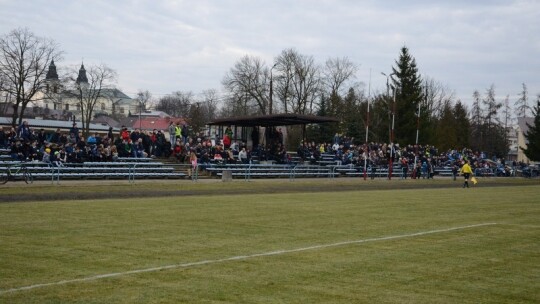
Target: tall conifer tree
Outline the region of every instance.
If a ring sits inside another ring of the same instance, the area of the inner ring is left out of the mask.
[[[422,103],[423,98],[423,94],[421,78],[418,71],[415,59],[409,53],[408,47],[402,47],[400,56],[396,63],[397,67],[393,68],[393,73],[395,73],[394,84],[396,89],[395,122],[395,142],[406,144],[415,143],[416,138],[417,120],[418,105]],[[426,108],[421,106],[421,111],[420,124],[422,129],[426,130],[429,126],[427,125],[428,119],[426,119],[427,113]],[[426,140],[420,140],[420,143],[426,144]],[[420,133],[427,134],[424,132],[420,131]]]
[[[534,110],[535,117],[534,120],[534,125],[528,125],[529,129],[525,135],[525,136],[528,141],[527,148],[521,148],[529,159],[533,161],[540,161],[540,96],[538,96],[537,104]]]

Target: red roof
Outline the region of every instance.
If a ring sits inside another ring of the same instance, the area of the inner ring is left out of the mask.
[[[134,120],[130,128],[135,129],[148,130],[152,130],[154,129],[159,130],[168,131],[168,127],[171,120],[173,123],[180,122],[180,125],[187,124],[186,120],[184,118],[166,117],[144,117],[139,120],[138,118]]]

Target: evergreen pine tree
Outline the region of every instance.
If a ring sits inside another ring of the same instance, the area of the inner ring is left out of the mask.
[[[538,96],[537,104],[534,110],[535,117],[534,118],[534,125],[528,125],[529,129],[525,135],[525,137],[528,141],[527,148],[521,147],[525,154],[530,160],[535,161],[540,161],[540,96]]]
[[[359,99],[354,89],[350,88],[348,93],[345,97],[343,106],[346,111],[343,112],[343,118],[342,122],[344,134],[346,134],[353,139],[355,143],[363,142],[364,140],[360,138],[362,134],[365,138],[365,134],[364,130],[365,126],[363,119],[366,116],[360,112]]]
[[[526,117],[528,112],[532,111],[531,110],[530,106],[528,104],[528,91],[527,87],[525,83],[522,83],[522,91],[523,92],[519,93],[520,98],[515,102],[515,113],[517,117]]]
[[[470,122],[468,118],[468,114],[467,110],[459,100],[455,105],[453,109],[453,113],[455,121],[454,127],[456,131],[457,135],[457,145],[453,148],[470,148],[469,136],[471,127]]]
[[[446,151],[452,149],[456,147],[458,143],[458,136],[459,138],[458,130],[456,127],[456,118],[453,111],[452,106],[448,103],[444,105],[442,112],[441,117],[437,125],[436,133],[442,135],[435,138],[438,140],[435,142],[437,147],[442,151]]]
[[[395,142],[405,144],[410,144],[415,142],[416,138],[417,120],[416,114],[418,110],[418,106],[422,101],[423,97],[422,82],[417,68],[415,59],[409,54],[408,47],[402,47],[400,56],[393,71],[395,73],[394,84],[397,89],[396,95],[395,116]],[[423,128],[427,128],[427,120],[425,119],[426,109],[421,109],[422,116],[420,124]]]

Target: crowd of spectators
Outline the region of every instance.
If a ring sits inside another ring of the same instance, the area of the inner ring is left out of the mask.
[[[271,129],[265,134],[267,145],[258,145],[258,130],[254,129],[252,140],[255,144],[251,151],[245,142],[232,141],[233,133],[230,127],[226,128],[222,137],[199,134],[191,136],[188,126],[171,122],[168,130],[169,136],[168,141],[163,130],[148,131],[136,129],[131,131],[124,127],[116,134],[111,127],[107,134],[94,133],[84,139],[75,122],[69,132],[63,132],[57,128],[56,132],[47,134],[43,129],[35,130],[25,121],[19,127],[0,131],[0,148],[9,149],[12,159],[23,161],[41,161],[60,164],[68,162],[77,163],[88,161],[115,161],[121,158],[172,157],[181,163],[197,163],[203,166],[212,163],[249,163],[251,159],[268,160],[282,164],[306,163],[320,164],[331,157],[331,163],[342,165],[378,167],[388,167],[391,162],[405,171],[412,169],[415,175],[427,178],[433,177],[435,167],[451,167],[456,173],[464,160],[470,160],[473,168],[496,168],[501,175],[510,175],[514,167],[526,166],[516,162],[512,167],[506,165],[504,159],[488,159],[483,153],[475,152],[470,149],[450,150],[441,152],[433,145],[405,145],[372,142],[367,144],[354,145],[354,139],[337,134],[328,143],[300,142],[294,158],[283,145],[283,135],[280,129]]]
[[[75,122],[68,132],[62,132],[60,128],[51,133],[46,133],[44,129],[37,130],[28,125],[26,120],[17,128],[12,128],[8,130],[0,130],[0,148],[8,149],[12,159],[22,161],[41,161],[53,163],[60,165],[67,162],[76,163],[88,161],[114,161],[121,157],[168,157],[171,153],[171,144],[165,139],[165,135],[161,130],[143,131],[136,129],[130,132],[126,127],[122,127],[119,133],[113,131],[113,127],[109,128],[107,134],[92,133],[85,139]]]
[[[522,168],[528,165],[521,162],[514,162],[509,166],[503,158],[489,158],[483,153],[466,148],[458,150],[454,149],[440,152],[434,145],[413,145],[401,146],[397,144],[380,143],[372,142],[367,144],[353,145],[354,139],[335,134],[332,143],[323,143],[317,144],[313,142],[301,143],[296,151],[302,162],[320,163],[324,156],[332,155],[332,160],[341,165],[380,167],[388,167],[390,163],[404,171],[406,177],[408,171],[412,169],[415,176],[426,178],[432,178],[434,174],[434,168],[451,168],[455,175],[466,160],[470,160],[473,168],[478,171],[485,170],[495,171],[495,174],[508,176],[512,175],[515,168]]]

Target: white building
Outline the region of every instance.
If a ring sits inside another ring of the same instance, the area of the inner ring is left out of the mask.
[[[528,144],[528,142],[525,136],[529,129],[528,125],[534,125],[534,118],[532,117],[520,117],[519,119],[518,117],[517,134],[517,144],[518,148],[517,155],[517,161],[521,161],[525,163],[529,163],[530,161],[522,150],[521,148],[526,148]]]
[[[43,108],[46,112],[47,109],[68,112],[76,116],[80,116],[81,108],[76,90],[63,90],[60,84],[54,61],[51,61],[47,75],[46,74],[47,85],[44,92],[38,96],[34,102],[34,106]],[[93,113],[96,116],[101,114],[126,116],[130,113],[139,113],[139,103],[116,88],[102,88],[95,107]],[[77,84],[88,83],[84,64],[82,64],[76,82]]]

